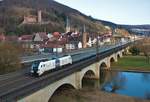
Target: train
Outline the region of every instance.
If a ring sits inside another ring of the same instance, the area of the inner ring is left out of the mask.
[[[65,55],[65,56],[57,58],[58,57],[54,58],[50,59],[52,60],[45,59],[47,60],[38,61],[34,61],[31,67],[31,72],[30,70],[31,74],[32,75],[41,76],[42,75],[46,72],[51,70],[54,69],[64,66],[70,64],[72,64],[72,57],[69,55]]]

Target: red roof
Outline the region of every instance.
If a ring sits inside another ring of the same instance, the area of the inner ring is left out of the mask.
[[[57,41],[53,41],[49,40],[43,47],[52,48],[59,48],[64,46],[65,43],[66,45],[66,38],[61,38],[61,39]]]
[[[33,37],[33,35],[22,35],[19,39],[19,40],[24,41],[32,41]]]
[[[60,38],[58,43],[59,43],[63,45],[67,43],[67,39],[65,38]]]
[[[0,34],[0,41],[4,41],[5,39],[5,38],[4,34]]]
[[[71,36],[74,37],[79,37],[80,35],[80,33],[72,33]]]
[[[12,36],[6,36],[6,41],[18,41],[18,36],[14,36],[16,35]]]
[[[58,38],[62,35],[58,32],[54,32],[53,35],[54,37]]]

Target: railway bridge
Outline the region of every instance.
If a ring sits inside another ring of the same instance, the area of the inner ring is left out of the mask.
[[[0,86],[0,101],[3,102],[10,102],[14,101],[21,102],[48,102],[56,91],[62,87],[69,86],[70,86],[76,89],[80,89],[82,88],[82,84],[83,78],[87,78],[86,77],[93,79],[94,78],[99,79],[100,77],[100,73],[101,69],[109,69],[111,65],[111,62],[119,60],[117,59],[121,57],[122,57],[124,52],[127,52],[131,43],[125,43],[125,44],[114,46],[109,48],[102,51],[98,51],[97,53],[86,53],[82,55],[84,56],[89,55],[86,57],[84,57],[79,60],[79,59],[72,64],[67,66],[65,66],[56,71],[51,72],[46,74],[41,77],[37,78],[33,78],[26,75],[21,75],[19,79],[14,82],[16,78],[11,82],[5,84],[7,85],[4,85]]]
[[[74,68],[79,70],[77,70],[65,77],[61,78],[61,79],[56,81],[37,91],[32,94],[27,96],[17,102],[48,102],[51,98],[55,91],[62,87],[65,87],[70,86],[76,89],[81,89],[82,87],[82,82],[84,77],[87,77],[93,79],[93,78],[98,79],[100,78],[100,71],[102,68],[107,69],[109,69],[111,65],[111,62],[117,62],[119,58],[123,56],[123,52],[127,49],[120,49],[122,50],[114,51],[112,52],[114,53],[108,53],[106,57],[102,57],[101,54],[96,62],[92,57],[87,60],[89,61],[84,64],[90,64],[86,66],[83,66],[83,68]],[[82,67],[82,64],[79,65]],[[94,63],[89,63],[92,62]],[[78,67],[80,66],[75,66]]]

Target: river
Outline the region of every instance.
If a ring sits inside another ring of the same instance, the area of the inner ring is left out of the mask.
[[[131,72],[127,72],[111,71],[101,71],[101,81],[100,79],[101,86],[100,90],[101,90],[114,93],[130,96],[146,99],[150,99],[150,73],[145,73],[139,72],[141,73]]]
[[[54,96],[50,102],[127,102],[125,101],[131,102],[146,102],[148,101],[139,100],[142,99],[150,99],[150,73],[143,73],[129,72],[111,71],[101,70],[100,76],[100,80],[87,79],[83,79],[82,83],[82,87],[84,87],[80,90],[64,90],[55,95]],[[107,93],[114,93],[119,94],[121,95],[109,94]],[[135,101],[135,98],[139,98],[137,101]],[[128,97],[129,96],[130,96],[132,97]],[[133,97],[134,97],[134,98],[130,98]],[[122,95],[124,96],[121,96]]]

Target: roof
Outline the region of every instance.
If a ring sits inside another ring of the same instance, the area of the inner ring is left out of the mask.
[[[61,48],[66,44],[67,40],[66,38],[60,38],[60,39],[56,41],[56,38],[55,40],[51,40],[47,41],[45,45],[41,45],[44,47],[49,48]]]
[[[4,34],[0,34],[0,41],[6,40],[5,39],[5,35]]]
[[[58,32],[54,32],[53,35],[54,37],[58,38],[62,35]]]
[[[11,36],[6,36],[6,41],[18,41],[18,36],[13,35]]]
[[[45,32],[42,32],[38,33],[41,38],[44,39],[48,39],[48,37],[46,33]]]
[[[33,35],[22,35],[20,38],[19,36],[19,40],[24,41],[32,41],[33,37]]]
[[[41,32],[34,34],[34,37],[36,37],[37,42],[38,40],[43,41],[47,41],[49,39],[46,33],[44,32]],[[35,41],[35,38],[34,39]]]

